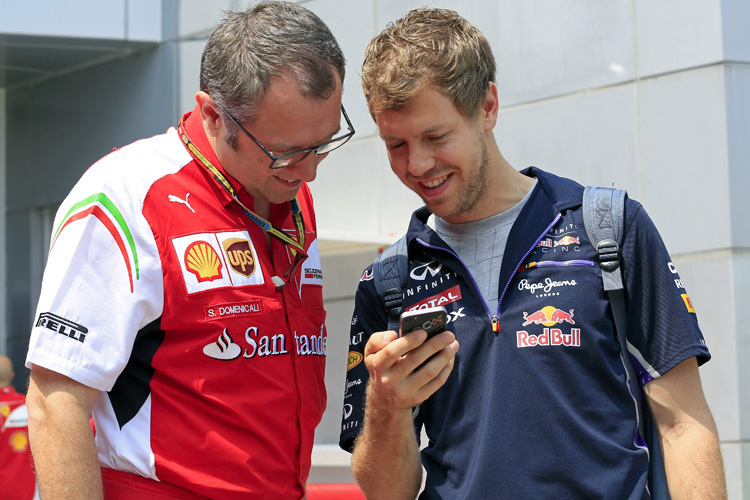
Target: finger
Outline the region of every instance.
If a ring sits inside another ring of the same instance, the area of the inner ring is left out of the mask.
[[[378,352],[393,339],[386,335],[390,332],[384,331],[386,332],[376,332],[371,335],[366,344],[364,352],[365,356]]]
[[[405,368],[408,362],[408,355],[399,359],[393,365],[387,366],[377,364],[383,359],[376,359],[380,356],[371,356],[375,359],[368,366],[371,371],[371,379],[367,389],[376,393],[377,400],[386,401],[388,406],[395,408],[413,407],[420,404],[444,384],[452,370],[453,360],[459,344],[454,341],[437,354],[442,359],[431,360],[431,365],[423,370],[415,371]],[[426,349],[425,345],[418,349]],[[447,365],[451,366],[446,370]]]
[[[410,376],[415,365],[407,363],[406,355],[421,346],[428,336],[424,330],[417,330],[405,336],[394,338],[396,332],[384,332],[375,339],[372,346],[366,344],[365,353],[365,363],[371,376],[386,377],[396,384],[400,386],[405,379]],[[386,344],[385,339],[394,339]]]
[[[365,347],[365,357],[371,354],[379,353],[385,351],[384,355],[395,360],[403,356],[408,352],[421,345],[427,339],[427,334],[422,330],[417,330],[405,336],[399,337],[394,331],[378,332],[372,336]]]
[[[405,367],[411,371],[417,370],[422,365],[429,359],[433,357],[437,353],[456,342],[454,333],[449,331],[444,331],[424,342],[424,346],[419,349],[415,349],[408,353],[408,361],[405,359]]]
[[[420,388],[416,395],[420,402],[419,404],[425,401],[442,387],[448,379],[455,365],[455,358],[453,357],[444,365],[437,375],[432,378],[424,385]]]

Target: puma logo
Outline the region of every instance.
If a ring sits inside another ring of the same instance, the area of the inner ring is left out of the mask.
[[[184,200],[177,197],[177,196],[169,194],[168,199],[171,203],[172,202],[180,203],[185,205],[194,213],[196,212],[195,211],[190,205],[188,202],[188,198],[190,194],[191,193],[187,193]]]

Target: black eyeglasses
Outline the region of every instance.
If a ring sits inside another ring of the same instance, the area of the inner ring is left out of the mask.
[[[265,147],[249,132],[243,127],[235,117],[222,107],[222,111],[229,117],[231,121],[241,129],[252,141],[256,143],[271,160],[270,169],[277,169],[284,168],[299,162],[305,158],[314,151],[316,155],[322,155],[327,154],[343,145],[354,135],[355,130],[342,104],[341,110],[347,124],[348,132],[345,134],[315,146],[286,153],[280,155],[276,155]]]

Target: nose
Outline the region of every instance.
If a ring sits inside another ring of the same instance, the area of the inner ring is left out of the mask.
[[[420,177],[434,167],[436,162],[433,156],[428,149],[419,145],[410,145],[409,148],[407,169],[410,174],[416,177]]]
[[[317,173],[317,167],[318,165],[326,155],[317,155],[313,152],[312,152],[302,160],[288,167],[291,173],[303,181],[309,183],[315,180]]]

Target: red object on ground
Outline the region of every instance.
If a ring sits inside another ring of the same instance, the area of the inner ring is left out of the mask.
[[[365,496],[355,483],[314,484],[307,484],[307,500],[366,500]]]

